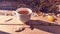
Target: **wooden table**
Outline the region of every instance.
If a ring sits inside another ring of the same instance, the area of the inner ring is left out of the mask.
[[[31,26],[26,25],[22,22],[15,16],[12,16],[0,15],[0,31],[2,31],[10,33],[15,33],[15,30],[17,30],[22,27],[28,27],[29,28]],[[44,18],[42,16],[36,17],[32,16],[31,19],[32,20],[40,20],[49,22],[50,21],[48,21]],[[12,20],[6,22],[7,19],[9,19],[12,18]],[[55,22],[50,22],[52,23],[53,23]],[[33,23],[34,23],[34,22],[33,21]]]

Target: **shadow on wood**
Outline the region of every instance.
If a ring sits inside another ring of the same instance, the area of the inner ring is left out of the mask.
[[[57,34],[59,34],[60,32],[60,25],[56,24],[43,21],[39,20],[31,20],[27,22],[26,23],[26,24],[32,26],[30,27],[33,31],[34,28],[41,30],[52,33]]]
[[[6,32],[1,31],[0,30],[0,34],[11,34]]]

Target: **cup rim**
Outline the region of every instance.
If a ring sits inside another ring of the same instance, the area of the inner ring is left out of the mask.
[[[18,8],[16,11],[16,12],[20,9],[28,9],[26,10],[30,12],[27,14],[21,14],[17,13],[20,15],[28,15],[32,13],[32,10],[29,8]]]

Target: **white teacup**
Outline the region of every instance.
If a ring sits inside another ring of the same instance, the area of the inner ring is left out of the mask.
[[[32,10],[28,8],[20,8],[15,11],[13,11],[13,14],[16,15],[17,18],[21,21],[25,23],[26,22],[29,20],[30,20],[30,15],[31,17]],[[21,11],[28,11],[28,13],[24,14],[22,13],[22,14],[18,12],[22,12]]]

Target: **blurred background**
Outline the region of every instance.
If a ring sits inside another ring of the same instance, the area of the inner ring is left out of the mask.
[[[32,9],[33,11],[34,12],[38,14],[42,13],[40,12],[45,13],[54,13],[55,15],[59,13],[60,13],[58,5],[59,7],[60,3],[60,0],[0,0],[0,9],[3,10],[16,10],[18,8],[24,7],[25,8],[26,7]]]

